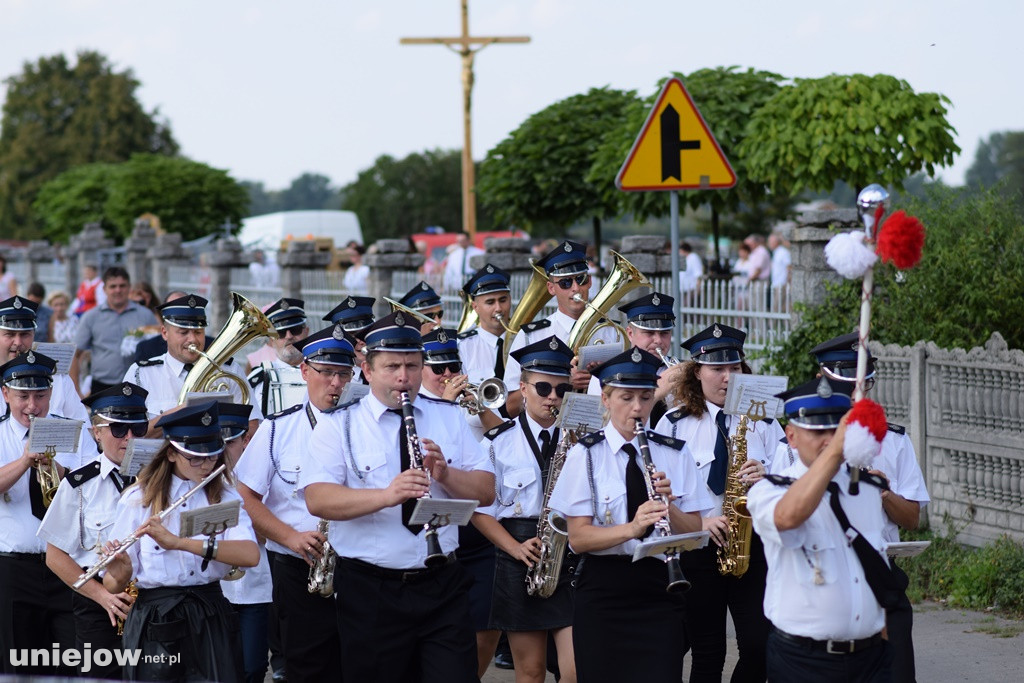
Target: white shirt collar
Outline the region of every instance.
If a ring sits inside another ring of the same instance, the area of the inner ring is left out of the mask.
[[[554,423],[550,428],[544,428],[531,417],[527,411],[523,407],[524,414],[535,441],[540,445],[540,435],[542,431],[547,431],[553,435],[553,431],[555,427]]]
[[[421,385],[419,392],[420,394],[432,399],[443,400],[442,397],[435,394],[426,388],[425,385]]]
[[[172,371],[175,377],[179,376],[184,368],[184,363],[176,359],[168,352],[164,354],[164,362],[168,369]]]
[[[571,330],[576,321],[577,320],[558,309],[550,317],[553,323],[557,321],[561,325]]]
[[[119,470],[120,466],[111,461],[105,454],[101,454],[99,458],[100,466],[100,476],[104,478],[108,477],[111,471]]]
[[[618,453],[625,444],[629,443],[639,450],[635,443],[635,437],[629,440],[625,439],[610,422],[605,428],[604,433],[610,449],[612,453]]]
[[[365,403],[375,421],[379,422],[383,414],[392,409],[380,401],[371,391],[362,399],[361,403]],[[414,412],[422,413],[422,409],[415,403],[415,396],[410,396],[413,402]]]
[[[476,329],[479,336],[486,341],[491,346],[496,346],[502,338],[498,336],[491,333],[482,327],[483,326],[478,325]]]

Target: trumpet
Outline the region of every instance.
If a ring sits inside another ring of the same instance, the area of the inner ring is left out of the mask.
[[[61,481],[59,470],[55,460],[56,450],[55,446],[47,446],[44,451],[47,461],[39,463],[35,465],[37,480],[40,486],[44,506],[48,508],[55,496]],[[30,424],[35,418],[35,416],[29,416]]]
[[[680,360],[672,356],[667,355],[662,351],[660,347],[656,347],[657,354],[661,359],[666,367],[672,367],[677,365],[681,363]]]
[[[467,410],[470,415],[477,415],[486,410],[498,410],[506,403],[508,393],[505,384],[499,379],[495,377],[483,381],[477,384],[468,383],[457,403],[461,407]],[[447,385],[452,379],[446,379],[443,383]]]
[[[408,392],[403,391],[400,395],[402,415],[402,419],[405,427],[409,458],[411,467],[419,469],[426,473],[429,481],[430,477],[429,470],[426,466],[416,429],[412,403]],[[426,567],[438,567],[448,560],[442,551],[436,527],[428,523],[423,525],[427,547],[427,556],[425,562]],[[430,498],[429,485],[427,490],[421,498]]]

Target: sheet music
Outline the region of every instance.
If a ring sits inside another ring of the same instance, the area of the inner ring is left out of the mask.
[[[149,463],[166,442],[164,439],[155,439],[133,438],[128,441],[124,458],[119,468],[121,475],[127,477],[134,477]]]
[[[590,364],[595,362],[600,364],[623,352],[623,350],[620,344],[597,344],[582,347],[579,352],[578,369],[586,370]]]
[[[732,415],[745,415],[749,412],[764,418],[777,418],[783,414],[783,401],[774,396],[786,390],[788,385],[788,376],[763,376],[738,373],[730,373],[729,384],[724,406],[725,413]]]
[[[60,418],[38,418],[31,419],[29,431],[28,446],[29,452],[36,453],[42,453],[52,447],[56,452],[65,453],[74,453],[78,451],[83,421]]]
[[[338,406],[361,398],[370,393],[370,386],[354,381],[350,381],[345,386],[339,398]]]
[[[463,526],[468,523],[473,513],[479,506],[479,501],[464,499],[421,498],[417,502],[410,520],[410,524],[425,524],[429,523],[436,527],[452,525]]]
[[[659,538],[651,538],[642,542],[636,547],[633,557],[634,562],[649,556],[664,556],[668,551],[683,552],[702,548],[707,545],[710,535],[708,531],[699,531]]]
[[[197,536],[208,536],[222,532],[237,525],[239,520],[240,506],[241,501],[235,500],[220,503],[181,513],[179,536],[185,538]]]
[[[582,426],[585,432],[600,430],[604,423],[603,408],[600,396],[576,393],[567,393],[564,398],[560,409],[559,418],[557,423],[560,428],[576,430]]]
[[[190,392],[186,394],[185,401],[185,406],[192,406],[212,401],[219,402],[234,403],[235,399],[230,392],[223,391],[221,392]]]
[[[54,359],[57,363],[55,370],[55,374],[68,374],[70,370],[71,364],[76,348],[74,344],[68,343],[53,343],[37,342],[33,344],[33,349],[48,357]]]

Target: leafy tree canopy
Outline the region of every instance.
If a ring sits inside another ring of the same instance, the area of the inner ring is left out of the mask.
[[[168,125],[158,119],[158,111],[146,112],[136,98],[137,81],[130,69],[117,73],[104,56],[94,51],[82,51],[73,65],[62,55],[41,58],[35,63],[25,63],[22,73],[6,79],[7,91],[0,128],[0,225],[7,232],[27,237],[36,235],[39,225],[32,211],[32,203],[43,184],[74,166],[96,162],[114,163],[127,160],[136,152],[174,155],[179,150]]]
[[[224,171],[185,158],[138,154],[122,164],[92,164],[75,168],[57,177],[42,188],[34,206],[43,224],[46,236],[53,241],[64,241],[69,234],[80,231],[84,223],[98,220],[121,239],[130,235],[135,218],[147,211],[160,217],[162,228],[170,232],[180,232],[185,240],[194,239],[215,231],[227,220],[237,225],[245,214],[248,198],[245,189]]]
[[[739,150],[752,177],[766,182],[773,192],[794,195],[804,189],[829,191],[839,179],[856,188],[876,183],[901,189],[907,177],[922,170],[934,177],[936,167],[949,165],[960,150],[953,140],[954,129],[946,119],[948,97],[934,93],[915,93],[905,81],[886,75],[857,75],[832,75],[816,79],[796,79],[792,85],[785,86],[752,114]]]
[[[1021,203],[1020,193],[1024,191],[1024,131],[995,132],[986,140],[980,142],[973,164],[966,172],[965,180],[968,187],[987,188],[999,185],[1007,195],[1013,195],[1020,207]]]

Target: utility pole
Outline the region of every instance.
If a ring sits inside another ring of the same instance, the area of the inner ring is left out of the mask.
[[[464,141],[462,152],[462,188],[463,210],[463,230],[473,238],[476,232],[475,175],[472,153],[471,116],[471,96],[474,78],[473,69],[474,55],[486,46],[497,43],[530,43],[530,36],[495,36],[473,37],[469,36],[468,17],[468,0],[461,0],[461,36],[455,37],[401,38],[399,44],[408,45],[437,44],[445,46],[461,56],[462,68]]]

